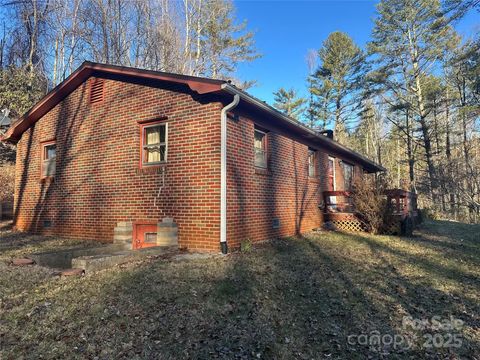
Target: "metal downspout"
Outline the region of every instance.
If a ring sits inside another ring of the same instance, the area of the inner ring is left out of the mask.
[[[235,94],[232,102],[223,107],[221,111],[221,193],[220,216],[220,243],[221,251],[224,255],[228,252],[227,241],[227,112],[237,106],[240,100],[240,95]]]

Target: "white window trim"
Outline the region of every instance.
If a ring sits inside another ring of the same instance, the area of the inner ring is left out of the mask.
[[[164,164],[167,162],[168,156],[168,124],[167,122],[163,122],[161,123],[157,123],[149,125],[144,125],[142,128],[142,137],[141,142],[142,140],[141,149],[141,154],[142,166],[153,166],[157,165]],[[165,157],[163,161],[155,162],[145,162],[145,157],[146,135],[146,129],[149,128],[158,127],[160,126],[165,126],[165,142],[163,143],[159,143],[159,146],[165,145]]]
[[[53,142],[48,142],[44,144],[42,144],[42,155],[41,162],[42,160],[41,171],[41,178],[54,177],[55,177],[56,174],[56,141],[51,141]],[[47,148],[52,146],[53,146],[55,147],[55,154],[54,158],[46,159],[47,152]],[[53,174],[48,174],[48,169],[46,174],[45,175],[44,170],[49,168],[49,163],[54,163],[55,165],[55,173]]]
[[[260,169],[267,169],[268,167],[268,149],[267,136],[267,132],[265,132],[256,128],[254,130],[254,151],[258,150],[257,149],[255,146],[255,133],[258,132],[263,134],[264,136],[264,144],[265,149],[262,151],[264,151],[265,159],[265,166],[263,166],[257,165],[257,164],[255,160],[256,159],[256,155],[255,153],[254,162],[254,166]]]

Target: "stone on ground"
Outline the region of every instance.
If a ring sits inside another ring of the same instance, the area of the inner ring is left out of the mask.
[[[61,276],[80,276],[84,275],[84,269],[78,268],[73,268],[65,270],[60,273]]]
[[[12,265],[16,266],[20,266],[33,265],[34,263],[35,262],[31,259],[27,258],[17,258],[12,260]]]

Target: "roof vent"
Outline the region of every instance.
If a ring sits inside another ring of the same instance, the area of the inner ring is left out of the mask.
[[[90,102],[91,104],[98,103],[102,101],[103,101],[104,93],[104,79],[96,78],[92,80],[90,84]]]

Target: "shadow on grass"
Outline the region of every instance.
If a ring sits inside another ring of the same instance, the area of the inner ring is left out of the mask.
[[[357,235],[350,235],[348,239],[368,245],[374,254],[377,255],[381,253],[387,253],[421,268],[434,277],[440,277],[447,280],[462,281],[467,281],[473,283],[478,283],[478,276],[459,270],[454,264],[450,265],[444,265],[434,260],[430,260],[424,257],[413,255],[407,252],[389,246],[384,242],[380,242],[373,240],[370,237]],[[409,242],[414,242],[419,239],[410,239]],[[407,241],[403,239],[399,241]]]
[[[13,221],[7,221],[3,220],[2,222],[0,219],[0,233],[6,231],[11,231],[13,228]]]
[[[24,248],[41,245],[48,242],[52,240],[52,237],[35,235],[27,233],[19,232],[12,232],[5,234],[0,234],[0,254],[6,251],[14,250],[18,250]]]
[[[473,356],[479,352],[478,335],[471,331],[480,325],[478,302],[461,295],[462,289],[478,299],[472,279],[459,273],[452,275],[450,266],[436,265],[422,255],[415,255],[393,249],[382,240],[373,237],[327,233],[294,239],[279,240],[254,251],[206,260],[182,261],[149,260],[143,263],[103,272],[56,286],[41,299],[42,303],[53,303],[50,310],[28,319],[25,314],[29,304],[17,307],[18,325],[11,333],[25,333],[11,353],[22,354],[41,339],[43,344],[38,353],[55,358],[67,352],[73,357],[136,358],[225,358],[309,359],[314,358],[382,358],[389,354],[394,358],[444,358]],[[366,346],[347,343],[348,335],[369,334],[373,331],[392,335],[405,333],[401,323],[404,316],[422,319],[438,316],[446,319],[450,315],[463,320],[466,325],[462,347],[458,349],[437,349],[431,352],[420,348],[418,343],[410,350],[403,351],[386,346],[376,353]],[[430,277],[442,280],[458,276],[458,288],[444,292],[406,271],[410,263],[418,267]],[[409,243],[414,240],[397,238],[392,241]]]

